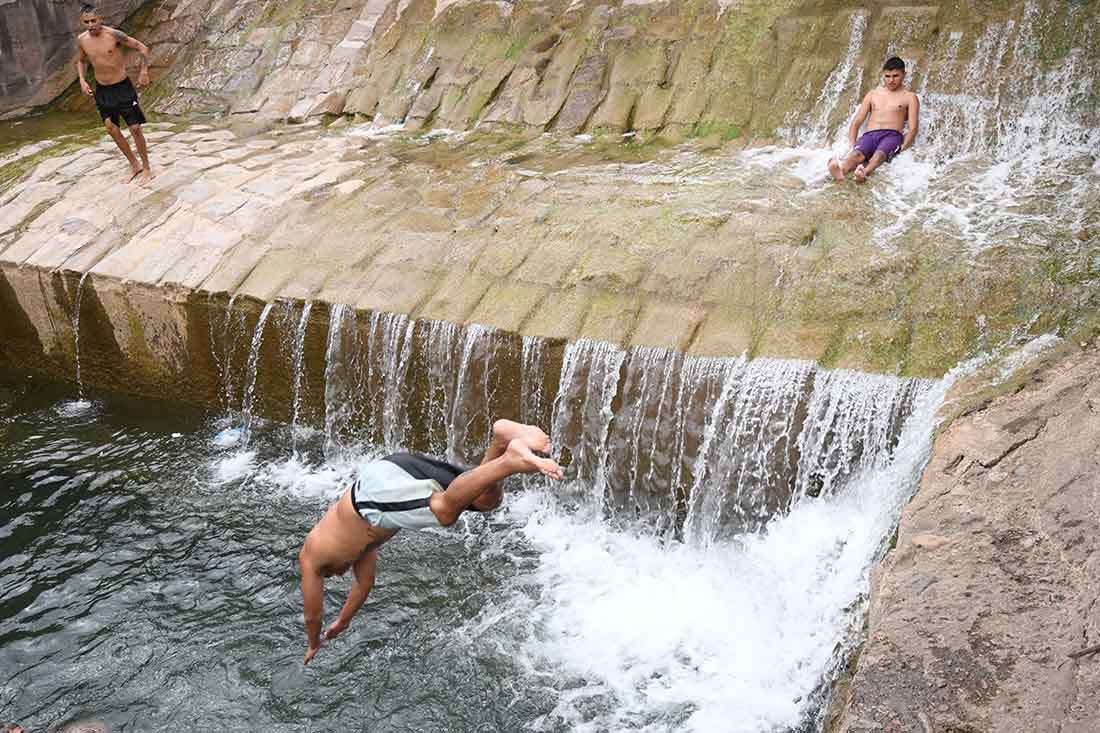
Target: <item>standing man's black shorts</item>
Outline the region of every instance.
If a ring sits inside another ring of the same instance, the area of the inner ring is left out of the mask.
[[[125,120],[128,126],[144,124],[146,119],[139,105],[137,92],[128,77],[117,83],[109,85],[97,84],[94,95],[96,106],[103,120],[110,119],[117,127],[120,117]]]

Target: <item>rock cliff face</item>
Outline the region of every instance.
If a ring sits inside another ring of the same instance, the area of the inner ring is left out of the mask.
[[[877,572],[867,638],[837,731],[857,731],[1100,731],[1100,658],[1071,654],[1100,644],[1100,543],[1094,531],[1100,521],[1100,384],[1096,384],[1100,354],[1092,351],[1077,354],[1038,373],[1021,390],[955,421],[938,439],[918,494],[904,512],[895,547]]]
[[[675,139],[702,134],[731,138],[751,132],[770,135],[781,127],[802,138],[818,136],[845,117],[859,93],[855,80],[873,84],[884,56],[898,53],[915,66],[918,80],[943,61],[982,64],[995,50],[973,32],[999,24],[1022,24],[1030,13],[1043,20],[1037,31],[1052,62],[1078,43],[1081,30],[1098,21],[1094,3],[972,0],[917,5],[849,0],[367,0],[148,0],[132,31],[153,47],[158,81],[154,94],[160,112],[254,113],[264,117],[299,119],[321,114],[355,114],[386,124],[463,130],[482,125],[536,130],[655,133]],[[44,68],[35,45],[46,27],[59,29],[60,5],[52,2],[33,12],[23,3],[8,7],[11,50],[20,68]],[[7,108],[43,103],[55,95],[72,74],[49,77],[18,72],[0,95]],[[68,35],[52,40],[48,73],[63,65]],[[973,73],[942,80],[951,88],[966,87]]]
[[[0,119],[19,116],[51,101],[76,80],[74,64],[76,50],[75,38],[81,30],[79,15],[80,2],[66,1],[4,0],[0,5]],[[110,25],[119,25],[142,4],[141,0],[101,0],[97,5]]]

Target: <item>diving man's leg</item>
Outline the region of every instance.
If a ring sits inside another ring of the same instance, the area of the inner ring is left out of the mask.
[[[490,442],[482,461],[482,465],[504,455],[510,441],[517,439],[521,440],[534,452],[549,453],[551,449],[550,439],[545,432],[536,426],[528,425],[505,419],[494,421]],[[503,499],[502,485],[498,484],[486,491],[472,504],[479,511],[490,511],[499,507]]]
[[[536,456],[521,437],[510,441],[502,454],[485,462],[473,469],[463,473],[453,480],[445,491],[434,493],[430,498],[430,509],[442,526],[451,526],[462,512],[486,493],[495,489],[499,490],[498,483],[507,477],[519,473],[541,473],[553,479],[561,480],[563,474],[561,468],[553,460]]]

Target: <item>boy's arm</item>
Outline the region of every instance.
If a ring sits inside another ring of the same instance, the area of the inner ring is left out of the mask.
[[[303,664],[308,664],[320,648],[321,644],[321,627],[323,616],[323,603],[324,579],[319,570],[311,560],[303,547],[299,557],[301,573],[301,585],[303,600],[304,627],[306,632],[308,647]]]
[[[854,148],[857,142],[859,129],[863,124],[870,112],[871,108],[871,93],[869,92],[864,98],[851,123],[849,129],[849,139],[850,145]]]
[[[912,99],[909,105],[908,116],[908,129],[904,137],[901,149],[903,151],[911,147],[917,136],[919,129],[919,109],[920,105],[919,98],[916,94],[912,94]]]
[[[337,619],[325,632],[325,638],[330,639],[334,638],[347,628],[351,621],[367,599],[375,583],[378,549],[374,548],[363,554],[356,562],[353,569],[356,580],[353,584]]]
[[[79,52],[76,61],[76,67],[81,90],[86,95],[91,96],[93,92],[90,86],[85,78],[86,66],[88,58],[81,44],[78,39],[78,44]]]
[[[111,28],[111,32],[115,37],[119,44],[135,50],[140,54],[141,62],[139,73],[138,86],[145,86],[149,84],[148,69],[150,58],[150,49],[143,43],[129,36],[123,31]]]

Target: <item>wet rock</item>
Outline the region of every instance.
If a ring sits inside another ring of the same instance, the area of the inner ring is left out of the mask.
[[[1100,730],[1100,712],[1093,703],[1100,694],[1100,669],[1094,660],[1069,656],[1100,642],[1096,605],[1100,592],[1100,541],[1091,530],[1100,521],[1095,496],[1099,484],[1100,416],[1088,406],[1100,396],[1094,376],[1100,365],[1100,353],[1079,352],[1038,373],[1022,390],[957,420],[937,440],[918,495],[904,512],[897,542],[877,573],[866,641],[845,700],[844,712],[834,730],[946,731]]]

